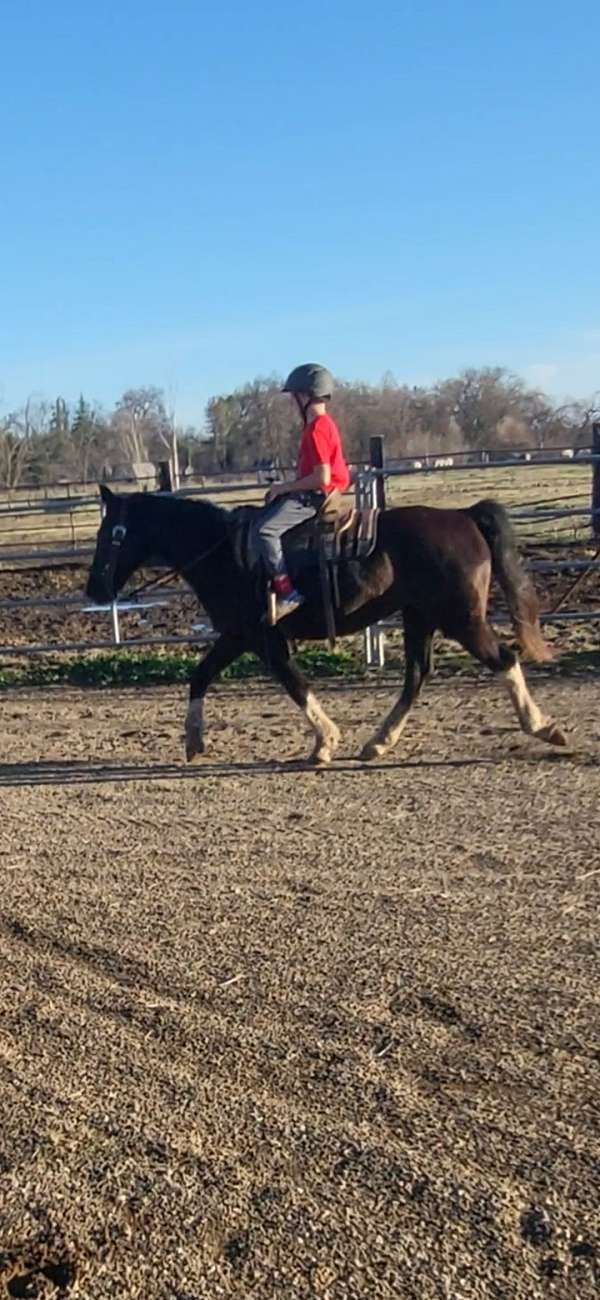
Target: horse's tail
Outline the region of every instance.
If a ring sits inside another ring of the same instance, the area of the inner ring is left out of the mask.
[[[516,536],[507,512],[503,506],[492,500],[484,500],[465,510],[477,526],[488,544],[492,559],[492,570],[499,583],[505,597],[519,646],[530,658],[538,662],[549,662],[553,657],[552,652],[543,636],[539,621],[539,604],[533,584],[525,571],[519,553]]]

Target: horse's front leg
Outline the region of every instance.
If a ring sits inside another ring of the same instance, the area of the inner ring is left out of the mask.
[[[305,678],[292,659],[288,642],[281,630],[274,628],[264,629],[264,634],[255,648],[265,665],[284,688],[294,702],[304,713],[315,734],[315,745],[310,760],[319,765],[328,764],[339,742],[340,734],[338,728],[325,713]]]
[[[204,697],[210,685],[219,674],[239,657],[246,647],[240,639],[222,634],[193,671],[190,682],[190,700],[186,717],[185,729],[186,756],[188,763],[204,752],[204,735],[203,712]]]

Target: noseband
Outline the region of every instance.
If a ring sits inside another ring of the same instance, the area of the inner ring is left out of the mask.
[[[111,536],[107,559],[101,570],[103,580],[110,595],[111,600],[115,600],[114,579],[120,549],[127,535],[127,529],[125,521],[127,510],[127,502],[124,497],[119,504],[119,513],[118,522],[112,527]]]

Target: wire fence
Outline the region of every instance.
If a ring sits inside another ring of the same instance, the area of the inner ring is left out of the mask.
[[[462,492],[470,496],[478,489],[481,473],[493,483],[494,495],[506,500],[521,541],[528,550],[535,546],[547,551],[573,543],[590,545],[600,510],[591,507],[591,469],[600,463],[600,456],[589,453],[572,459],[538,456],[535,460],[481,461],[475,465],[453,464],[438,468],[406,466],[378,469],[369,464],[356,467],[353,483],[357,505],[375,505],[380,482],[385,481],[389,505],[432,495],[436,504],[456,504],[456,484],[460,482]],[[87,490],[39,500],[0,501],[0,575],[12,573],[15,586],[23,569],[83,568],[90,562],[101,515],[100,498]],[[41,622],[51,610],[66,619],[73,614],[90,621],[90,630],[106,617],[107,635],[51,640],[41,638],[0,645],[0,656],[7,658],[104,650],[208,644],[215,636],[208,622],[193,622],[185,606],[181,612],[181,625],[189,629],[180,635],[150,632],[134,636],[123,633],[130,614],[136,614],[138,625],[147,611],[164,609],[184,599],[185,588],[172,584],[161,589],[160,599],[123,600],[101,607],[90,605],[82,595],[68,594],[0,597],[0,611],[19,613],[39,611]],[[265,485],[252,475],[235,482],[229,475],[226,480],[186,484],[176,493],[182,497],[215,498],[229,507],[263,500]],[[555,575],[599,570],[600,562],[580,557],[576,551],[565,558],[528,558],[531,571]],[[395,619],[365,631],[365,658],[368,666],[379,667],[384,664],[386,631],[399,625]],[[570,623],[600,621],[600,609],[580,609],[547,616],[547,621]],[[547,469],[560,477],[528,497],[526,484],[533,470]],[[115,486],[131,492],[130,482]]]

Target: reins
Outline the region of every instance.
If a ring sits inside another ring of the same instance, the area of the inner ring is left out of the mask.
[[[222,537],[203,552],[198,555],[191,561],[181,568],[171,568],[165,573],[160,575],[156,578],[148,580],[137,587],[131,592],[127,594],[127,599],[130,600],[136,597],[141,593],[159,587],[177,576],[184,577],[194,567],[206,559],[225,543],[228,537]]]

